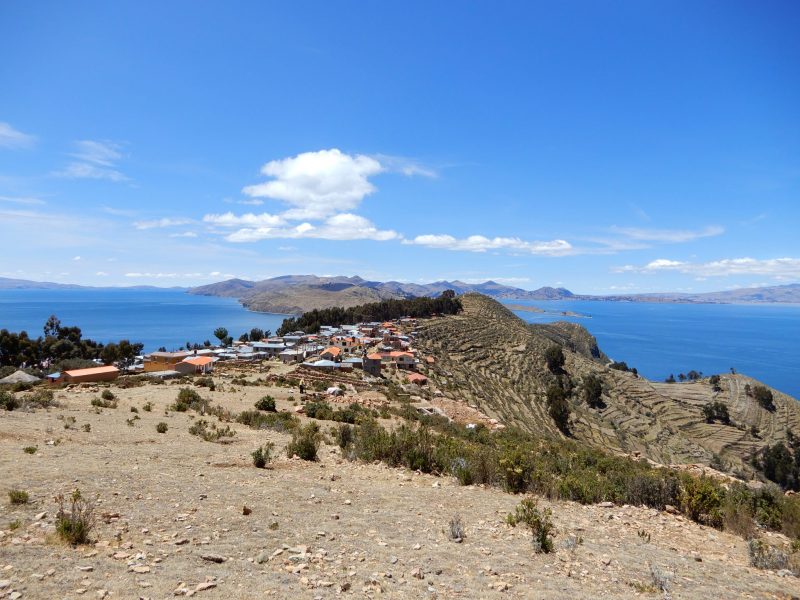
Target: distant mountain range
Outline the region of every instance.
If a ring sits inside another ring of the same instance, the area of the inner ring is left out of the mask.
[[[745,289],[699,294],[680,294],[676,293],[600,296],[596,295],[577,295],[564,288],[542,287],[532,291],[488,281],[483,283],[471,284],[460,281],[439,281],[427,284],[369,281],[357,276],[318,277],[313,275],[289,275],[258,281],[234,279],[190,289],[188,293],[201,295],[235,297],[251,310],[295,314],[318,308],[337,306],[346,307],[393,298],[405,298],[415,296],[435,296],[450,288],[459,294],[477,292],[498,300],[575,300],[671,303],[800,303],[800,284]]]
[[[339,306],[347,307],[394,298],[406,298],[416,296],[436,296],[451,288],[458,294],[477,292],[498,300],[580,300],[626,302],[679,303],[800,303],[800,283],[697,294],[675,293],[631,294],[627,295],[578,295],[564,288],[544,287],[531,291],[490,281],[474,284],[457,281],[438,281],[426,284],[370,281],[357,276],[320,277],[313,275],[287,275],[259,281],[234,279],[192,288],[167,288],[174,290],[187,289],[189,294],[235,298],[252,311],[297,314],[316,308]],[[168,289],[154,286],[134,286],[123,288],[99,288],[50,282],[40,282],[18,279],[0,278],[0,290],[23,289],[104,289],[159,290]]]
[[[40,282],[28,280],[0,277],[0,290],[71,290],[112,289],[141,290],[184,290],[188,288],[180,287],[170,287],[168,288],[156,286],[143,285],[133,286],[85,286],[74,284],[67,284],[51,282]]]

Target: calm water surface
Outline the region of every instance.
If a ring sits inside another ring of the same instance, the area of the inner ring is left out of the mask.
[[[26,330],[32,338],[42,335],[42,328],[49,315],[54,314],[66,325],[75,325],[81,328],[84,336],[104,343],[125,339],[144,343],[146,352],[163,346],[170,350],[184,346],[187,342],[198,343],[208,340],[217,343],[212,333],[217,327],[224,326],[235,339],[254,327],[276,331],[286,316],[264,313],[257,313],[246,310],[234,299],[190,295],[180,290],[121,290],[0,290],[0,327],[13,331]]]
[[[583,325],[595,336],[601,349],[611,358],[625,361],[648,378],[661,381],[671,374],[685,373],[692,369],[708,374],[727,372],[731,367],[800,399],[800,305],[775,304],[741,305],[632,303],[584,301],[509,301],[509,303],[536,306],[551,312],[543,314],[516,310],[517,315],[530,323],[543,323],[565,320]],[[556,314],[560,311],[572,311],[592,318],[568,317]]]

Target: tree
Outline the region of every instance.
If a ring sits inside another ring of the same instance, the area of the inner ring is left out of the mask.
[[[559,430],[566,435],[569,435],[569,424],[570,408],[564,390],[558,385],[551,385],[547,390],[546,394],[548,407],[548,412]]]
[[[773,413],[776,409],[772,392],[763,385],[756,385],[751,390],[753,398],[756,400],[761,407]]]
[[[699,372],[695,370],[690,370],[687,375],[688,380],[691,381],[696,381],[702,378],[702,372]]]
[[[603,386],[602,381],[597,375],[589,375],[583,378],[583,396],[586,403],[592,408],[604,408],[605,404],[602,399]]]
[[[213,334],[222,344],[228,337],[228,330],[223,327],[219,327],[214,330]]]
[[[246,343],[250,341],[249,334],[245,332],[239,337],[239,341],[242,342]]]
[[[45,337],[51,336],[56,337],[61,327],[61,322],[55,315],[51,315],[47,320],[43,328],[44,333]]]
[[[255,342],[259,341],[265,337],[264,331],[257,327],[255,327],[250,330],[249,337],[250,341],[254,341]]]
[[[565,359],[562,348],[559,346],[555,345],[549,347],[545,350],[544,357],[548,368],[552,373],[557,374],[561,373],[563,371],[563,367],[565,363]]]
[[[440,297],[444,299],[454,299],[456,295],[454,290],[450,289],[446,290],[445,290],[441,293]]]
[[[686,379],[687,378],[685,374],[681,373],[680,373],[678,377],[679,381],[684,382]]]
[[[728,407],[723,403],[719,401],[715,401],[707,404],[703,407],[703,414],[707,423],[712,423],[718,421],[726,425],[731,424]]]
[[[669,374],[671,375],[664,381],[667,383],[674,383],[676,382],[675,378],[673,374]]]

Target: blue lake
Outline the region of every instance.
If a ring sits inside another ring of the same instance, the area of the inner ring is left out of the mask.
[[[188,342],[201,344],[205,339],[217,343],[212,332],[218,327],[225,327],[235,339],[255,326],[274,333],[280,326],[286,315],[251,312],[245,309],[234,299],[190,295],[180,290],[145,290],[106,289],[98,290],[0,290],[0,327],[13,331],[26,330],[31,337],[40,337],[45,320],[54,313],[64,325],[74,325],[80,327],[85,337],[104,343],[125,339],[143,343],[147,352],[163,346],[170,350],[177,349]]]
[[[704,305],[625,303],[582,301],[512,301],[516,304],[529,304],[552,312],[545,313],[517,312],[520,317],[533,324],[565,320],[582,324],[596,337],[602,350],[615,360],[623,360],[649,378],[659,380],[693,369],[709,374],[728,371],[732,367],[800,399],[800,305]],[[172,350],[191,342],[215,341],[213,333],[215,327],[224,326],[234,338],[254,327],[276,331],[286,316],[247,311],[235,299],[193,296],[178,290],[136,290],[111,289],[103,290],[0,290],[0,327],[13,331],[26,330],[33,337],[41,335],[44,323],[51,314],[57,315],[64,325],[78,325],[86,337],[104,342],[128,339],[144,343],[146,352],[162,346]],[[564,317],[559,311],[572,311],[592,318]]]
[[[564,320],[580,324],[595,336],[601,349],[611,358],[626,362],[651,380],[663,380],[671,374],[685,373],[693,369],[708,374],[727,372],[733,367],[740,372],[756,378],[796,398],[800,397],[800,305],[774,304],[669,304],[580,301],[507,301],[511,304],[537,306],[548,313],[514,311],[519,316],[530,323],[543,323]],[[571,311],[587,317],[560,316],[559,311]]]

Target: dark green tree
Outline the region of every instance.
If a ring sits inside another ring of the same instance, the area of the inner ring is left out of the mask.
[[[223,327],[219,327],[214,330],[213,334],[222,344],[228,337],[228,330]]]

